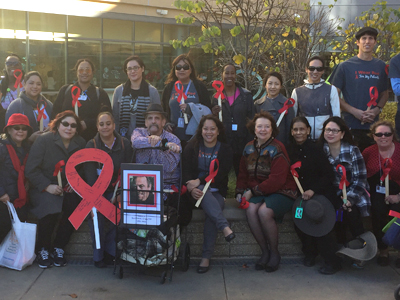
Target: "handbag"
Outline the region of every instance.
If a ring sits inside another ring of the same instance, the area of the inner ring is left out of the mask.
[[[6,202],[11,218],[12,228],[3,241],[0,246],[0,266],[5,267],[19,271],[32,264],[36,257],[35,253],[36,231],[37,224],[28,223],[24,223],[20,221],[13,205],[11,202]]]
[[[390,246],[396,249],[400,250],[400,219],[399,221],[400,214],[396,212],[391,210],[388,215],[395,217],[385,226],[384,230],[387,229],[387,230],[385,234],[382,239],[383,242],[389,246]],[[390,227],[387,226],[389,225]]]

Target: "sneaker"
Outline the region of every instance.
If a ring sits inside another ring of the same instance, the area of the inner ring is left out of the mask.
[[[65,258],[64,257],[64,250],[60,248],[54,248],[52,255],[53,257],[53,262],[54,266],[61,267],[65,266],[66,264],[67,263]]]
[[[37,254],[37,261],[40,268],[47,268],[51,266],[52,264],[52,262],[49,256],[49,252],[46,249],[42,248]]]

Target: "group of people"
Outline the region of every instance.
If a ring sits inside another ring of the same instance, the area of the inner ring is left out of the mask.
[[[155,88],[144,80],[145,64],[139,56],[129,56],[122,66],[129,79],[116,88],[111,103],[105,91],[91,84],[95,65],[88,59],[79,59],[75,66],[77,81],[61,88],[53,104],[41,94],[43,82],[41,75],[35,71],[15,77],[14,71],[22,69],[20,58],[14,54],[7,57],[5,63],[5,77],[1,85],[1,112],[5,126],[0,145],[0,201],[13,203],[21,220],[26,220],[29,211],[38,218],[37,251],[40,268],[65,265],[64,249],[74,229],[68,219],[81,200],[68,183],[63,167],[76,151],[86,148],[95,148],[105,151],[112,159],[114,167],[112,179],[103,196],[111,202],[120,201],[113,192],[118,181],[121,163],[163,164],[164,189],[169,191],[179,186],[178,192],[162,194],[169,208],[179,209],[175,222],[185,226],[190,222],[193,206],[198,200],[205,213],[203,252],[197,273],[208,272],[218,232],[222,231],[226,241],[231,242],[236,236],[222,212],[228,189],[228,175],[232,167],[237,177],[235,196],[241,208],[245,209],[249,227],[263,254],[254,267],[271,273],[278,269],[281,258],[278,248],[278,224],[291,209],[296,199],[318,206],[318,195],[326,198],[339,217],[334,227],[322,235],[314,236],[296,227],[305,256],[304,265],[313,266],[319,253],[326,262],[318,271],[323,274],[333,274],[341,269],[341,260],[336,256],[337,244],[346,244],[348,229],[353,240],[364,233],[363,218],[371,213],[373,230],[379,247],[378,264],[389,265],[388,247],[382,242],[382,228],[386,223],[389,210],[400,211],[400,148],[395,129],[391,122],[378,120],[378,115],[388,99],[388,77],[384,63],[372,56],[378,33],[374,28],[364,27],[356,35],[359,54],[338,66],[331,77],[331,86],[322,79],[325,61],[317,55],[308,60],[306,70],[308,77],[303,86],[296,88],[289,99],[282,95],[283,77],[275,71],[264,77],[266,96],[254,102],[251,93],[236,82],[236,67],[231,62],[222,67],[223,90],[219,92],[223,102],[218,106],[217,96],[211,98],[204,83],[197,78],[195,67],[187,54],[179,55],[173,62],[161,98]],[[95,247],[93,216],[88,216],[94,251],[93,258],[96,267],[106,267],[115,257],[115,229],[105,217],[97,213],[101,248]],[[87,183],[93,186],[102,170],[101,163],[88,162],[77,166]],[[144,177],[136,177],[134,184],[138,190],[138,201],[148,202],[152,184]],[[12,228],[7,206],[0,203],[0,242]],[[390,194],[386,198],[382,176],[389,158],[392,163],[390,171]],[[389,75],[399,87],[400,80],[396,81],[396,67],[390,66]],[[296,164],[298,180],[304,190],[298,188],[291,171]],[[343,174],[347,174],[347,194],[342,193]],[[373,95],[376,101],[371,105],[367,104]],[[355,262],[356,267],[362,267],[362,262]],[[278,118],[287,112],[277,125]],[[210,180],[209,189],[203,189]],[[400,267],[400,257],[395,263]],[[165,234],[165,226],[159,229]]]

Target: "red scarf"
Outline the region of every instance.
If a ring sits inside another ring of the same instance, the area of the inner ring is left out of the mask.
[[[26,204],[27,200],[27,195],[25,187],[25,177],[24,172],[26,163],[27,161],[28,155],[27,153],[24,159],[23,164],[21,167],[20,161],[13,146],[9,144],[6,144],[14,169],[17,171],[18,175],[18,192],[19,198],[15,199],[13,203],[15,208],[20,208]]]

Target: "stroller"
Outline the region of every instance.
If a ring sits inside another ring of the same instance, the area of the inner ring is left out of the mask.
[[[132,164],[121,164],[121,187],[122,194],[121,199],[121,220],[117,228],[116,241],[116,258],[114,268],[114,274],[118,273],[119,279],[123,278],[124,270],[131,267],[140,269],[144,273],[148,268],[161,269],[161,284],[165,283],[167,277],[172,281],[174,266],[176,262],[185,273],[188,269],[190,262],[190,246],[186,240],[182,241],[181,229],[178,223],[179,217],[181,177],[180,170],[180,162],[177,167],[179,178],[177,183],[163,181],[163,165],[155,164]],[[165,151],[164,146],[135,149],[132,161],[135,162],[139,151]]]

